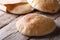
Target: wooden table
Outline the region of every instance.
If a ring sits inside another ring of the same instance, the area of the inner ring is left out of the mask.
[[[21,18],[22,16],[23,15],[18,15],[7,13],[1,10],[0,11],[0,40],[60,40],[60,12],[59,12],[55,14],[48,14],[44,13],[34,10],[33,13],[34,11],[39,13],[43,15],[45,15],[53,19],[55,20],[53,21],[55,21],[57,26],[56,30],[52,33],[43,37],[29,37],[25,36],[20,33],[19,32],[16,28],[15,24],[17,20]]]

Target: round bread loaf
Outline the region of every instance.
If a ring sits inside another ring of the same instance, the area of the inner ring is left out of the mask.
[[[56,13],[59,9],[59,4],[57,0],[27,0],[30,5],[34,8],[43,12],[54,13]]]
[[[28,36],[43,36],[48,34],[54,31],[56,27],[55,22],[53,21],[54,20],[46,16],[40,14],[34,13],[30,14],[28,14],[24,16],[19,20],[17,21],[16,26],[20,33],[21,33]]]
[[[24,3],[23,1],[22,3],[18,3],[12,4],[6,4],[4,5],[8,8],[6,9],[7,11],[8,12],[15,14],[25,14],[34,10],[27,2]]]

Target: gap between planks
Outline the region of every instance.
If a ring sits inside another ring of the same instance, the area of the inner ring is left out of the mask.
[[[21,16],[17,18],[10,23],[6,26],[0,30],[0,40],[4,39],[6,37],[12,33],[16,32],[17,30],[15,24],[17,20],[21,18]]]
[[[11,14],[4,12],[0,10],[0,29],[4,26],[11,22],[13,20],[17,17],[19,16],[17,15]]]

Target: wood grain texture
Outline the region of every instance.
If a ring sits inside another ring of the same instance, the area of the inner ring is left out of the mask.
[[[56,40],[60,40],[60,16],[58,17],[57,17],[55,21],[57,28],[56,32],[54,33],[55,35],[56,36],[50,39]]]
[[[18,32],[16,32],[12,34],[11,35],[4,39],[2,40],[9,40],[7,39],[12,40],[27,40],[29,38],[23,35]]]
[[[0,11],[0,15],[1,17],[4,13],[1,9]]]
[[[17,18],[16,17],[14,18],[15,20],[14,20],[11,22],[10,23],[8,22],[9,24],[1,29],[0,29],[0,40],[60,40],[60,31],[59,31],[60,29],[59,27],[60,27],[60,17],[59,18],[60,14],[59,13],[54,15],[49,15],[49,14],[42,14],[52,18],[53,19],[54,19],[58,27],[57,28],[53,33],[46,36],[46,37],[30,38],[30,39],[28,39],[29,37],[27,37],[19,33],[18,30],[16,28],[15,24],[16,24],[16,21],[21,18],[21,16]],[[7,17],[6,15],[10,15],[10,14],[4,14],[5,15],[4,17],[6,16]],[[12,17],[12,16],[9,16],[9,17]],[[10,19],[10,18],[7,18]],[[3,14],[2,14],[3,15]],[[11,15],[12,15],[12,14]],[[58,18],[57,17],[58,17]],[[16,19],[15,19],[16,18]],[[4,19],[3,19],[4,20]],[[56,20],[55,19],[56,19]],[[5,22],[5,21],[4,22]]]
[[[60,27],[60,15],[58,18],[57,17],[55,21],[57,26]]]
[[[48,17],[50,17],[50,18],[55,20],[56,18],[60,16],[60,11],[59,13],[60,9],[57,13],[53,14],[51,14],[38,11],[34,10],[36,11],[33,11],[33,13],[38,13],[44,15]]]
[[[50,38],[50,40],[60,40],[60,16],[56,18],[55,22],[57,27],[55,31],[49,36]]]
[[[47,38],[43,39],[29,39],[32,40],[50,40]]]
[[[40,14],[46,15],[46,16],[51,18],[55,20],[59,15],[60,17],[60,12],[58,12],[54,14],[42,13]]]
[[[0,28],[9,23],[17,17],[17,15],[15,15],[3,12],[4,11],[0,11]]]
[[[47,34],[47,38],[43,38],[43,37],[39,39],[40,38],[33,38],[29,40],[60,40],[60,13],[53,15],[46,14],[42,14],[45,15],[55,20],[56,26],[57,26],[56,30],[52,33],[48,35]]]
[[[18,19],[20,19],[20,17],[14,20],[6,26],[0,30],[0,40],[1,40],[13,33],[17,31],[15,24]]]

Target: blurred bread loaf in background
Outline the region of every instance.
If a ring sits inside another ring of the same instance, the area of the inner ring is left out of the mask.
[[[7,7],[6,11],[14,14],[25,14],[30,12],[34,10],[31,5],[26,2],[18,2],[20,3],[9,4],[5,4],[6,8]]]
[[[59,9],[59,4],[57,0],[27,0],[30,5],[34,8],[43,12],[54,13],[56,13]]]
[[[22,2],[27,2],[27,0],[0,0],[0,9],[4,11],[6,11],[6,6],[3,5],[5,4],[12,4]]]

